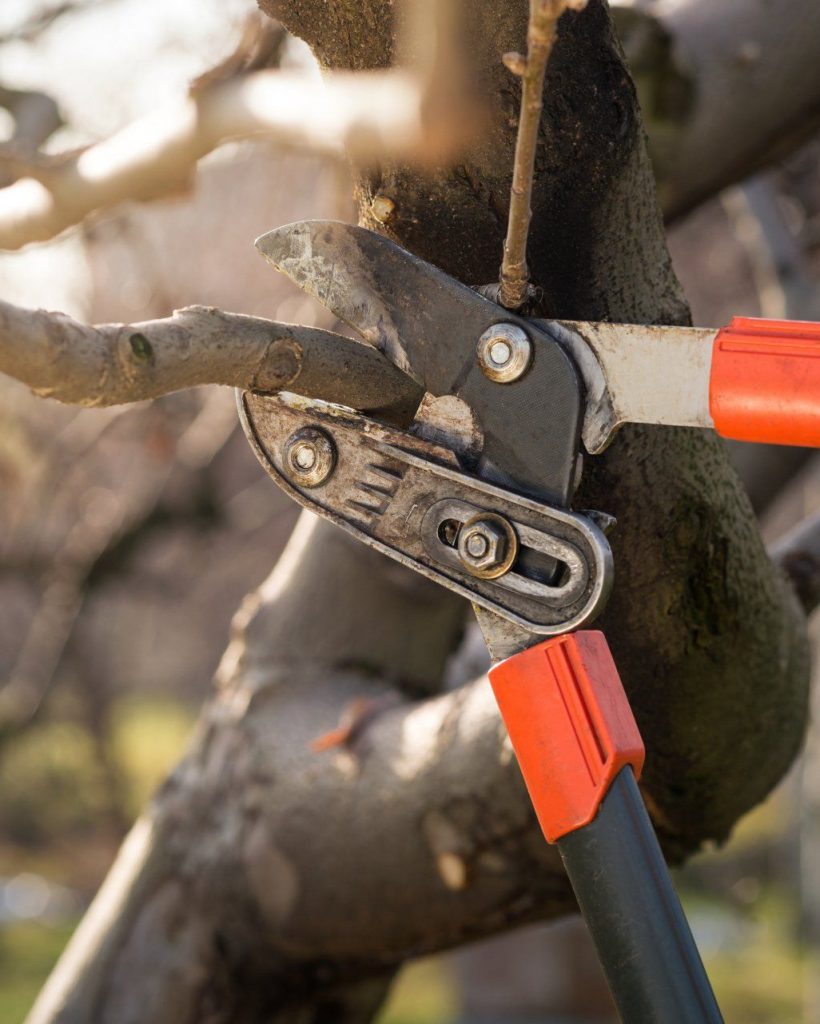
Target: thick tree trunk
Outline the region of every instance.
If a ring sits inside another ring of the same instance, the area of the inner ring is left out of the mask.
[[[539,837],[485,679],[438,695],[448,657],[458,643],[465,611],[459,600],[354,545],[327,526],[303,520],[276,572],[239,617],[236,636],[222,666],[220,688],[188,756],[163,789],[41,997],[30,1022],[314,1022],[370,1020],[391,973],[405,958],[564,912],[572,901],[556,855]],[[616,592],[604,622],[650,752],[643,787],[669,854],[679,858],[707,839],[724,840],[737,818],[766,795],[791,762],[804,731],[807,679],[804,625],[795,603],[765,556],[752,513],[719,442],[699,431],[630,429],[600,459],[590,459],[580,505],[615,513]],[[531,257],[543,311],[571,317],[685,323],[688,313],[669,262],[635,98],[604,2],[592,0],[584,14],[564,18],[549,74],[537,170]],[[375,227],[374,198],[387,195],[394,204],[388,229],[400,242],[472,284],[487,284],[497,277],[512,162],[518,88],[498,57],[525,44],[526,2],[465,4],[469,50],[477,56],[491,114],[487,130],[458,169],[426,178],[402,167],[384,167],[358,183],[363,220]],[[265,0],[263,6],[309,42],[326,65],[356,68],[387,65],[392,55],[388,0]],[[318,755],[310,741],[334,726],[354,699],[358,715],[343,746]]]
[[[614,512],[620,523],[612,538],[619,578],[604,624],[627,679],[642,727],[652,750],[645,787],[683,850],[709,837],[724,838],[746,799],[751,807],[770,786],[754,757],[747,763],[735,756],[738,742],[752,749],[776,724],[784,757],[775,774],[789,762],[803,733],[806,693],[804,626],[768,563],[749,508],[718,439],[696,431],[634,428],[624,432],[603,458],[590,460],[579,504]],[[670,263],[633,90],[603,2],[594,0],[580,16],[565,15],[547,77],[543,135],[539,149],[530,252],[534,278],[543,295],[540,312],[570,318],[656,323],[685,323],[689,314]],[[507,206],[517,112],[516,82],[498,60],[499,53],[523,46],[527,5],[485,2],[469,5],[468,42],[496,115],[461,167],[431,179],[404,168],[385,168],[361,179],[359,193],[363,218],[372,228],[386,227],[371,216],[375,196],[387,195],[395,205],[387,230],[407,247],[471,284],[486,284],[497,277]],[[261,6],[310,43],[322,63],[331,67],[382,66],[392,59],[389,7],[378,0],[327,6],[312,0],[259,0]],[[748,679],[765,666],[756,697]],[[738,732],[725,728],[731,712]],[[785,688],[775,696],[773,677]]]

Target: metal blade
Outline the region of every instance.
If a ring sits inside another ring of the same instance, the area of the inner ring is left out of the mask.
[[[586,384],[586,401],[582,436],[586,449],[593,455],[605,449],[615,430],[625,422],[712,428],[713,423],[709,409],[709,383],[715,331],[673,326],[652,326],[562,321],[539,321],[539,325],[572,354]]]
[[[480,296],[476,292],[382,236],[361,227],[334,221],[310,221],[285,225],[257,238],[256,247],[275,268],[283,273],[391,359],[393,363],[436,396],[453,392],[464,375],[466,364],[474,362],[474,344],[490,322],[525,322]],[[460,338],[468,339],[465,345],[457,343]]]
[[[397,366],[421,382],[403,357],[399,331],[404,326],[391,308],[392,287],[383,292],[380,279],[386,274],[381,255],[372,252],[368,233],[348,224],[330,221],[309,221],[284,225],[261,236],[255,242],[256,248],[277,270],[287,276],[304,291],[317,299],[336,316],[353,328],[369,343],[388,355]],[[385,251],[390,255],[392,246],[385,244]]]
[[[533,322],[514,315],[381,236],[360,227],[336,222],[304,222],[281,227],[257,239],[257,247],[266,259],[378,349],[433,396],[453,395],[466,403],[483,439],[480,457],[470,468],[478,477],[561,507],[567,507],[575,478],[583,410],[581,377],[567,348]],[[528,372],[511,382],[498,384],[482,371],[477,355],[478,341],[489,327],[501,323],[519,325],[532,342],[532,362]],[[536,642],[537,635],[484,608],[475,608],[494,661]],[[551,558],[544,557],[528,568],[548,580],[557,566]]]
[[[451,344],[454,336],[476,339],[488,322],[526,323],[380,235],[363,228],[338,222],[316,221],[285,225],[257,239],[258,250],[278,269],[331,310],[435,396],[456,391],[473,359],[472,347]],[[688,328],[563,321],[533,321],[569,353],[585,382],[586,400],[582,433],[585,448],[594,455],[605,449],[617,427],[626,422],[705,427],[713,426],[707,400],[713,331]]]
[[[257,248],[275,267],[316,298],[434,396],[454,395],[468,404],[483,435],[483,449],[474,470],[479,476],[565,508],[572,488],[582,412],[581,381],[572,359],[529,321],[513,315],[387,239],[368,230],[341,222],[313,221],[283,226],[257,239]],[[500,385],[487,378],[478,364],[476,346],[483,332],[498,322],[517,324],[535,341],[532,368],[516,383]]]

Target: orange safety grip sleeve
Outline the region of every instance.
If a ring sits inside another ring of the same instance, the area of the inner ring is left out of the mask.
[[[813,323],[735,318],[730,325],[719,332],[714,343],[710,381],[710,412],[716,429],[723,437],[746,441],[813,447],[820,446],[820,324]]]
[[[631,765],[638,778],[644,762],[644,747],[604,634],[594,630],[553,638],[499,663],[488,674],[542,830],[550,843],[592,821],[613,780],[626,765]]]

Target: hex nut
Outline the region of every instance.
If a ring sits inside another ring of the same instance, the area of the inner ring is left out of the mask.
[[[296,485],[309,488],[317,487],[326,482],[335,469],[337,454],[335,445],[330,436],[320,429],[312,427],[306,427],[297,431],[289,437],[285,444],[283,455],[284,469],[289,480]]]
[[[457,550],[463,566],[471,575],[485,579],[496,579],[506,574],[513,564],[518,552],[518,540],[512,525],[503,517],[490,513],[482,513],[472,518],[462,525],[458,537]]]

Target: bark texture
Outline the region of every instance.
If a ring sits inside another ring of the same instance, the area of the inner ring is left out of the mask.
[[[600,459],[589,459],[580,504],[616,514],[620,523],[612,537],[619,581],[604,622],[651,753],[644,785],[676,849],[691,849],[706,837],[724,838],[739,813],[755,804],[790,762],[801,740],[806,706],[806,651],[802,623],[789,593],[769,565],[748,504],[719,439],[691,430],[631,428]],[[530,259],[541,315],[647,323],[686,323],[689,312],[671,266],[643,139],[635,93],[603,2],[594,2],[581,14],[564,16],[547,76],[543,129],[536,167]],[[389,232],[404,245],[474,286],[495,281],[506,222],[519,86],[499,60],[500,53],[521,47],[526,31],[526,5],[488,3],[471,4],[467,25],[487,101],[498,110],[463,166],[430,180],[405,167],[386,167],[359,180],[360,203],[367,226],[385,228],[368,215],[376,195],[387,195],[395,204]],[[325,66],[383,66],[392,58],[389,7],[383,3],[335,4],[333,16],[312,1],[260,0],[260,6],[308,41]],[[754,752],[775,729],[783,744],[769,749],[770,779]],[[726,714],[732,715],[738,730],[726,729]],[[746,747],[749,761],[735,755]]]
[[[319,398],[409,423],[420,398],[419,389],[369,345],[321,330],[223,312],[209,307],[190,307],[175,312],[172,317],[135,324],[85,325],[63,314],[25,309],[0,301],[0,371],[27,384],[37,395],[93,408],[147,400],[187,388],[216,383],[270,394],[288,388],[304,396]]]
[[[60,1022],[348,1022],[369,1020],[395,967],[405,958],[565,911],[572,901],[556,855],[540,839],[485,680],[440,693],[445,667],[461,635],[465,609],[458,600],[349,541],[326,525],[303,520],[273,577],[238,618],[236,636],[221,669],[221,686],[187,758],[168,782],[66,954],[30,1019],[33,1024]],[[762,798],[783,774],[801,742],[806,712],[807,666],[804,624],[795,602],[766,556],[749,506],[719,441],[698,431],[626,429],[603,457],[589,460],[580,505],[615,513],[616,594],[603,621],[650,752],[643,786],[668,852],[679,858],[709,839],[724,840],[737,818]],[[584,13],[563,18],[549,73],[537,163],[530,262],[540,292],[539,311],[568,318],[683,323],[689,315],[669,261],[634,95],[604,2],[592,0]],[[524,45],[526,2],[465,4],[468,50],[476,55],[489,112],[488,128],[460,167],[428,178],[404,167],[384,166],[358,182],[363,219],[374,228],[373,203],[381,195],[394,203],[388,231],[404,245],[473,285],[495,281],[501,254],[515,135],[518,84],[501,65],[500,54]],[[310,43],[326,66],[357,68],[386,66],[392,55],[391,5],[384,0],[264,0],[262,6]],[[309,744],[348,715],[342,745],[316,755]]]

